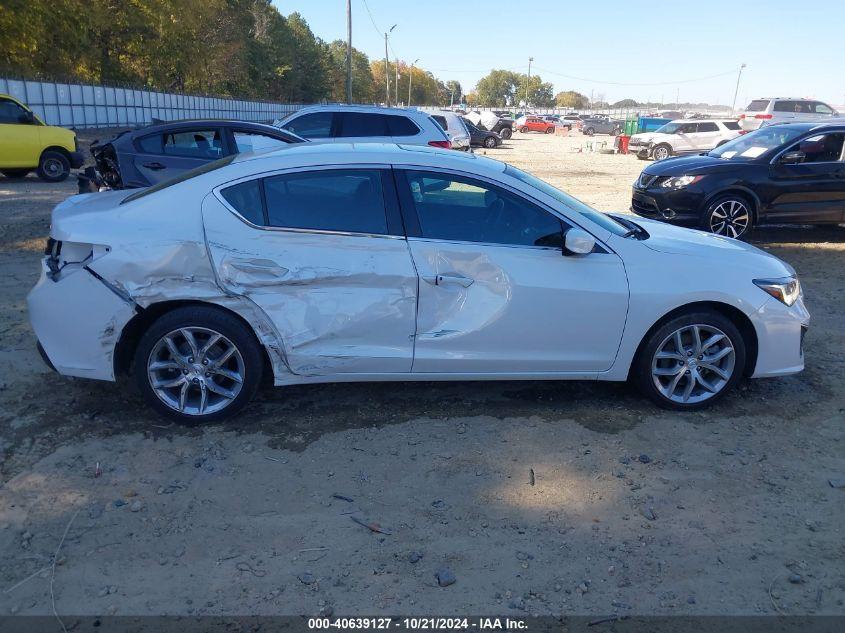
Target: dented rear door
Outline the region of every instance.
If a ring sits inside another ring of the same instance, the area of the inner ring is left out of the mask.
[[[343,166],[284,173],[225,186],[206,198],[203,211],[207,242],[221,285],[229,292],[250,298],[268,314],[279,332],[289,370],[298,375],[410,372],[412,363],[417,291],[417,278],[401,224],[390,171],[370,166],[356,168]]]

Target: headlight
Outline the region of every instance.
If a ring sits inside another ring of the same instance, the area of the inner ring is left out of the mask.
[[[794,277],[789,277],[778,279],[756,279],[752,282],[767,293],[788,306],[792,306],[801,295],[801,288],[799,280]]]
[[[704,177],[701,175],[694,176],[690,175],[683,175],[685,176],[671,177],[667,178],[659,185],[664,188],[669,188],[678,189],[686,187],[699,181]]]

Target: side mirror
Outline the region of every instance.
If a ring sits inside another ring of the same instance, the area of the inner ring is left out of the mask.
[[[795,164],[802,163],[806,158],[805,153],[800,151],[793,151],[791,152],[787,152],[782,155],[781,156],[778,162],[781,164]]]
[[[571,228],[564,234],[564,240],[563,255],[587,255],[593,251],[596,243],[595,239],[590,233],[578,228]]]

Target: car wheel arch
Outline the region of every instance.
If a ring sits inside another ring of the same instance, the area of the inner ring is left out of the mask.
[[[742,375],[748,377],[752,375],[756,366],[758,351],[758,336],[753,324],[749,317],[740,309],[728,303],[717,301],[698,301],[679,306],[667,312],[657,319],[647,331],[643,333],[635,351],[629,360],[628,375],[629,380],[636,361],[652,334],[666,323],[682,315],[699,311],[712,310],[729,319],[739,330],[746,348],[746,357]]]
[[[735,195],[741,197],[750,203],[754,224],[758,223],[760,219],[760,211],[761,203],[759,197],[752,191],[743,187],[732,186],[724,189],[720,189],[706,198],[700,212],[704,213],[715,200],[721,197],[731,195]]]
[[[263,378],[272,384],[274,369],[268,350],[253,326],[245,317],[229,307],[206,301],[192,300],[168,300],[154,303],[144,308],[139,308],[136,314],[123,328],[114,349],[113,362],[115,376],[127,376],[131,373],[132,362],[138,345],[144,334],[155,321],[164,315],[177,309],[193,306],[211,308],[235,318],[251,332],[262,353],[263,365]]]
[[[50,145],[52,146],[45,147],[41,152],[39,156],[39,164],[45,153],[50,152],[56,152],[61,153],[69,162],[71,159],[71,152],[64,147],[55,145]]]

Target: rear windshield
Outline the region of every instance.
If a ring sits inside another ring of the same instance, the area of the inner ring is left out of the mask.
[[[166,180],[149,187],[142,188],[123,199],[120,204],[134,201],[200,175],[211,172],[217,169],[224,167],[232,162],[237,155],[233,154],[218,160],[213,161],[191,170],[186,171],[172,179]]]
[[[747,106],[746,111],[749,112],[756,112],[763,111],[767,108],[769,104],[769,100],[754,100]]]
[[[768,126],[739,137],[728,142],[714,150],[707,155],[727,160],[748,161],[756,159],[790,141],[803,133],[804,129],[799,129],[783,126]]]
[[[740,130],[741,128],[738,122],[736,121],[724,121],[722,122],[725,127],[730,130]]]

